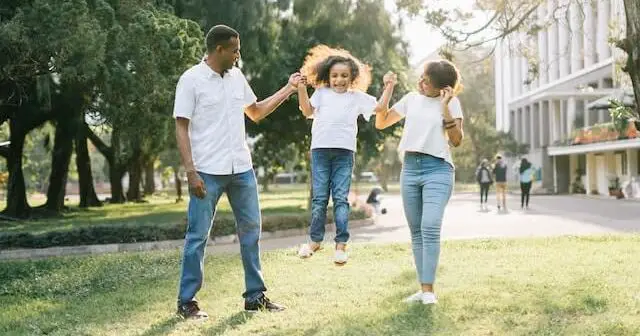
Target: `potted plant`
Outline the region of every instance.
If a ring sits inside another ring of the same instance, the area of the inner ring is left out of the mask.
[[[618,199],[624,198],[624,195],[621,188],[620,181],[619,177],[615,176],[609,180],[609,194],[610,196],[614,196]]]
[[[634,124],[634,128],[635,126],[634,120],[635,115],[631,109],[618,100],[612,99],[610,102],[611,108],[609,108],[609,112],[615,129],[623,138],[627,138],[627,130],[629,124]]]
[[[638,121],[634,119],[633,122],[629,122],[625,133],[624,133],[627,138],[632,139],[638,137],[638,127],[637,125]]]

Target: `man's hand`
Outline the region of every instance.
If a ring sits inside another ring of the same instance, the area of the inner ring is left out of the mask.
[[[298,88],[298,86],[301,81],[303,77],[299,72],[297,72],[290,75],[288,83],[292,89],[297,90]]]
[[[192,193],[200,199],[203,199],[207,193],[204,181],[195,170],[187,172],[187,176],[189,188],[190,193]]]

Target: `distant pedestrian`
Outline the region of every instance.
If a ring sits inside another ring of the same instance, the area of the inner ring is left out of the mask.
[[[535,172],[533,168],[531,163],[524,157],[521,161],[519,171],[519,177],[521,192],[521,209],[528,209],[529,205],[529,200],[533,177]]]
[[[476,171],[476,179],[480,186],[480,192],[481,210],[488,210],[487,200],[488,198],[488,192],[490,187],[493,183],[493,178],[490,169],[489,163],[487,159],[483,159],[481,163],[478,167]]]
[[[506,204],[507,182],[507,164],[503,160],[501,155],[497,155],[496,160],[493,171],[494,176],[496,185],[496,192],[498,212],[502,209],[507,210]]]

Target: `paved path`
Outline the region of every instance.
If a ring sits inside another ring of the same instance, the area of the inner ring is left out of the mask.
[[[640,232],[640,202],[608,199],[593,199],[577,196],[532,196],[530,203],[531,209],[527,211],[518,210],[510,210],[506,213],[498,213],[495,206],[490,206],[490,211],[480,211],[477,194],[458,194],[453,196],[446,210],[443,225],[443,239],[463,239],[501,237],[539,237],[548,236],[602,234],[622,232]],[[409,242],[409,233],[403,211],[401,198],[397,194],[385,197],[384,205],[388,210],[388,214],[377,216],[376,225],[353,229],[351,242]],[[265,240],[261,243],[264,250],[280,248],[292,248],[305,241],[306,237],[288,237],[288,238]],[[239,251],[236,244],[211,248],[215,252]],[[519,209],[519,195],[510,195],[508,201],[508,206]],[[490,195],[489,200],[495,200],[495,195]],[[327,240],[331,240],[332,236],[327,236]]]

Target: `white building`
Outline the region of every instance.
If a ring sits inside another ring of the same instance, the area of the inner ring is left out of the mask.
[[[500,42],[496,54],[496,129],[513,134],[517,142],[530,144],[530,154],[526,156],[536,166],[542,168],[542,180],[538,186],[552,192],[562,193],[571,192],[571,184],[576,178],[577,170],[583,171],[582,182],[588,194],[608,195],[610,179],[617,177],[623,182],[638,174],[640,139],[616,140],[576,145],[570,145],[569,139],[575,136],[575,131],[611,120],[608,111],[588,109],[590,103],[618,92],[621,85],[616,78],[616,59],[620,59],[620,53],[615,46],[608,44],[611,35],[624,29],[625,21],[622,0],[549,0],[537,9],[537,17],[544,28],[535,35],[513,34]],[[530,76],[530,72],[537,72],[538,76]]]

